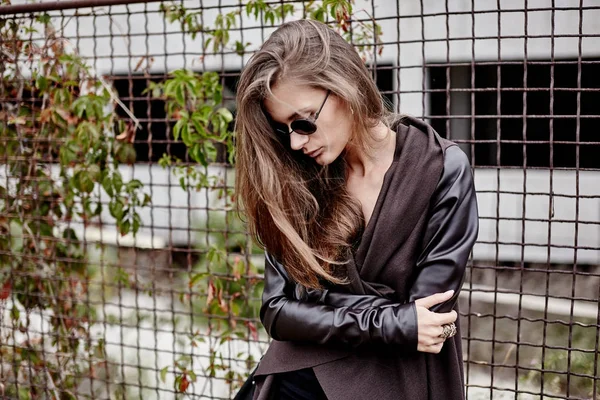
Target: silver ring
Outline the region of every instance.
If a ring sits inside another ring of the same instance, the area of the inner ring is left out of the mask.
[[[441,335],[439,337],[446,339],[454,336],[457,332],[456,326],[455,323],[449,323],[451,324],[446,324],[442,325],[443,331]]]

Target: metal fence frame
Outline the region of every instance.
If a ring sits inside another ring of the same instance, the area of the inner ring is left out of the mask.
[[[559,5],[553,0],[546,6],[511,8],[497,0],[495,9],[478,9],[473,0],[469,11],[461,10],[446,0],[441,9],[422,0],[410,2],[419,10],[395,2],[396,15],[375,15],[381,5],[371,0],[369,12],[376,22],[397,24],[396,39],[376,44],[397,49],[395,59],[382,62],[377,52],[369,65],[378,81],[389,86],[381,90],[393,100],[397,111],[411,106],[412,94],[421,101],[421,115],[470,154],[480,203],[491,204],[492,214],[483,213],[482,220],[492,233],[478,240],[460,299],[467,389],[467,398],[526,398],[536,396],[552,398],[598,398],[598,357],[600,330],[600,243],[589,243],[587,235],[600,230],[600,193],[587,186],[600,181],[600,167],[592,151],[600,149],[600,141],[590,127],[600,116],[600,111],[588,111],[586,103],[600,97],[600,82],[589,77],[600,70],[600,52],[594,47],[585,51],[584,40],[599,40],[600,30],[589,32],[586,15],[597,16],[600,6],[583,1]],[[141,263],[149,262],[167,278],[183,268],[192,276],[192,266],[202,254],[193,244],[197,234],[207,234],[210,227],[194,228],[193,210],[211,211],[207,194],[195,195],[188,191],[184,200],[173,198],[171,190],[179,185],[170,174],[161,182],[153,181],[151,167],[158,163],[153,145],[164,144],[167,153],[176,146],[167,117],[152,115],[150,96],[134,93],[134,82],[166,77],[169,56],[183,59],[183,66],[191,67],[186,57],[201,57],[195,69],[208,71],[204,50],[189,49],[184,41],[182,54],[167,48],[167,35],[180,34],[164,25],[164,71],[145,76],[136,71],[142,61],[129,41],[128,54],[119,54],[111,47],[109,63],[124,57],[128,69],[107,78],[115,85],[122,81],[121,100],[129,111],[141,106],[145,113],[135,113],[147,135],[136,144],[149,150],[148,161],[132,166],[132,170],[148,166],[147,182],[152,196],[164,191],[167,195],[167,204],[150,206],[153,210],[144,222],[149,231],[133,239],[117,236],[115,224],[105,223],[101,229],[84,228],[84,240],[113,246],[119,264],[134,268],[136,281]],[[78,19],[93,16],[92,36],[82,34],[68,38],[78,47],[82,41],[95,44],[107,36],[96,34],[95,17],[101,14],[126,16],[128,32],[116,32],[110,24],[109,42],[118,37],[143,37],[149,42],[149,15],[158,11],[147,8],[150,3],[169,3],[156,0],[72,0],[0,6],[0,18],[32,17],[47,12],[80,28]],[[176,297],[190,294],[187,288],[163,287],[169,310],[162,309],[155,299],[150,308],[135,297],[134,304],[121,303],[120,285],[116,301],[98,305],[116,307],[122,317],[115,324],[123,342],[124,328],[136,327],[122,319],[123,310],[143,309],[156,316],[166,311],[173,322],[179,312]],[[202,382],[202,397],[227,399],[235,391],[235,384],[223,378],[198,375]],[[220,71],[223,83],[235,77],[243,62],[231,65],[230,54],[220,53]],[[577,67],[571,87],[558,87],[556,70],[565,64]],[[188,226],[162,225],[154,220],[156,210],[171,215],[181,213]],[[496,19],[497,35],[476,35],[476,22],[489,15]],[[456,36],[451,28],[453,18],[471,18],[471,37]],[[208,5],[186,2],[190,10],[242,9],[246,3]],[[571,33],[564,33],[556,22],[560,13],[578,14]],[[561,40],[577,41],[576,57],[555,56]],[[513,40],[524,44],[523,58],[507,58],[502,50]],[[256,37],[264,40],[268,26],[244,26],[243,18],[232,32],[258,32]],[[555,244],[554,235],[565,224],[572,228],[571,245]],[[550,15],[550,34],[535,33],[535,15]],[[470,42],[470,54],[460,62],[452,55],[455,42]],[[495,59],[481,59],[475,56],[483,42],[497,46]],[[510,66],[522,68],[520,87],[505,87],[502,80],[510,80]],[[532,86],[530,70],[543,72],[548,70],[548,87]],[[528,161],[537,147],[548,152],[548,164],[530,165]],[[506,18],[523,16],[524,34],[503,33],[512,29]],[[208,316],[208,345],[213,347],[220,337],[212,323],[220,317]],[[511,93],[521,98],[521,112],[513,115],[505,110]],[[528,42],[541,43],[549,40],[548,59],[540,59]],[[500,233],[508,223],[520,228],[520,240],[507,239]],[[240,323],[253,322],[247,330],[263,348],[267,340],[253,330],[261,323],[240,318]],[[527,236],[538,225],[548,239],[542,243],[531,243]],[[413,23],[419,30],[416,35],[403,40],[400,25]],[[528,108],[535,108],[532,98],[549,102],[547,112],[532,114]],[[413,72],[422,79],[421,87],[415,89],[402,78]],[[411,64],[401,57],[418,47],[421,63]],[[556,204],[572,209],[571,217],[554,217]],[[441,37],[428,37],[430,24],[442,22]],[[133,34],[131,18],[144,18],[145,28]],[[506,140],[509,121],[517,121],[519,133]],[[175,392],[151,384],[150,391],[158,397]],[[547,123],[547,139],[530,139],[538,131],[546,134],[536,121]],[[519,154],[517,165],[507,165],[504,156],[511,151]],[[169,350],[150,348],[158,360],[163,352],[180,353],[174,343]],[[517,203],[515,215],[504,216],[506,201]],[[545,217],[530,217],[528,212],[542,204]],[[303,1],[274,1],[267,4],[305,6]],[[574,125],[566,134],[554,127],[564,122]],[[133,346],[138,352],[137,368],[146,367],[140,357],[140,342]],[[164,367],[157,362],[149,369],[156,377]],[[568,192],[561,192],[563,183],[575,179]],[[141,388],[146,385],[140,379],[125,385]],[[212,387],[226,381],[227,394]],[[205,196],[205,207],[194,206],[200,196]],[[430,46],[444,51],[430,58]],[[160,125],[165,130],[164,139],[156,139]],[[194,310],[180,312],[194,321]],[[230,363],[244,363],[229,352]],[[554,165],[561,156],[567,157],[564,165]],[[221,229],[224,239],[236,233]],[[574,104],[575,112],[560,112]],[[91,63],[99,62],[94,48]],[[479,104],[486,104],[490,108],[481,112]],[[9,325],[0,319],[0,331]],[[156,340],[162,330],[151,332]],[[371,19],[356,17],[354,23]],[[542,332],[536,341],[534,331]],[[590,388],[576,387],[583,382]],[[125,121],[130,117],[119,111]],[[231,93],[223,101],[232,101]],[[528,203],[539,198],[541,203]]]

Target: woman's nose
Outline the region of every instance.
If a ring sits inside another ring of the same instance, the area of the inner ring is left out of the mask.
[[[301,135],[293,131],[290,135],[290,147],[294,150],[299,150],[307,143],[309,139],[308,135]]]

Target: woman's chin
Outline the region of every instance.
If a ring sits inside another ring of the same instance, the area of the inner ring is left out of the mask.
[[[341,156],[341,152],[340,154],[338,154],[326,151],[324,151],[316,157],[314,159],[315,163],[320,164],[318,165],[325,166],[331,164]]]
[[[330,164],[331,162],[326,156],[326,154],[320,154],[320,155],[314,158],[315,163],[319,165],[324,166]]]

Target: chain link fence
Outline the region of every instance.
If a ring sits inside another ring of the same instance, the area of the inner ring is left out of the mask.
[[[598,380],[600,329],[600,144],[600,4],[595,1],[436,1],[432,0],[358,1],[208,1],[74,0],[32,2],[3,0],[0,15],[0,397],[24,399],[111,398],[231,398],[269,343],[257,317],[262,289],[262,253],[249,239],[231,201],[234,170],[231,166],[236,81],[246,61],[275,28],[285,20],[306,17],[328,22],[356,46],[394,110],[426,119],[440,134],[457,142],[472,161],[480,210],[480,230],[460,298],[467,399],[600,399]]]

